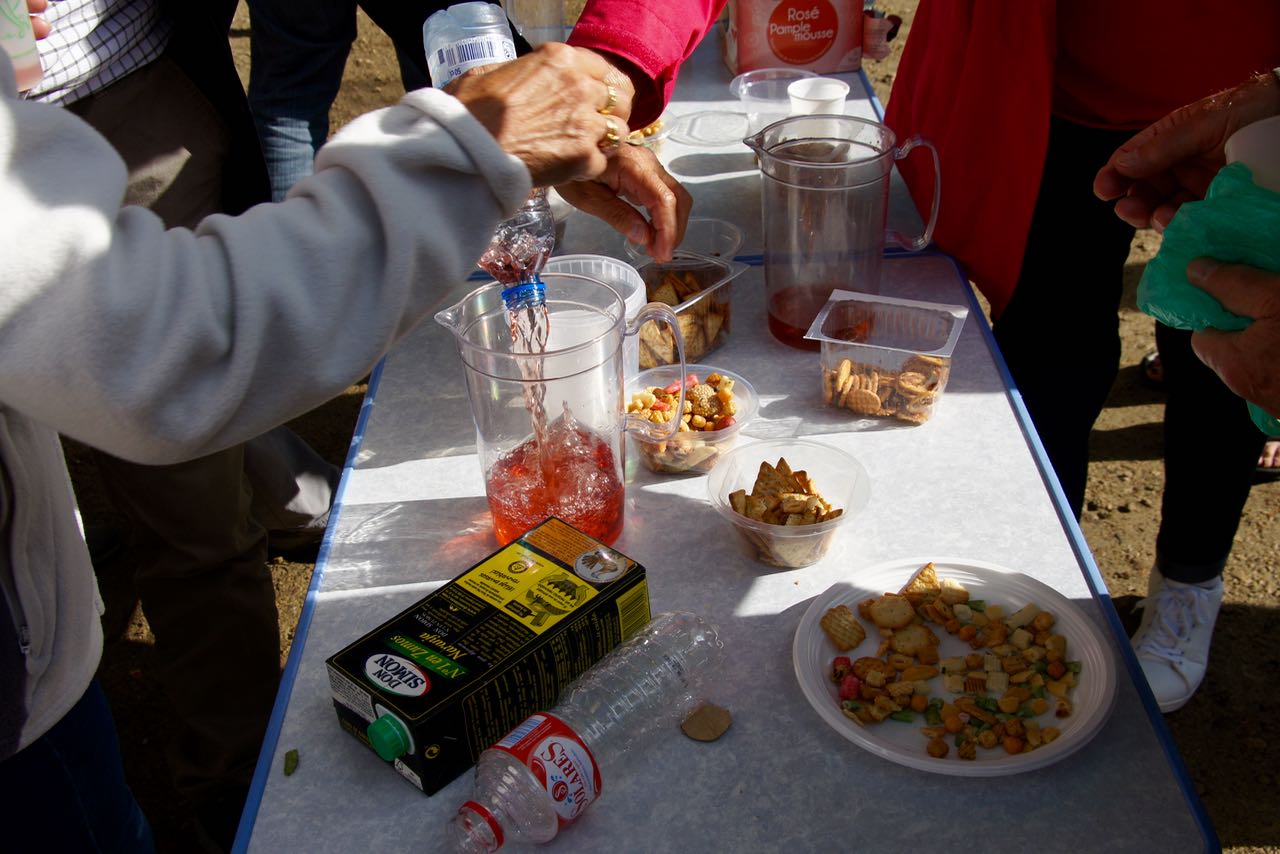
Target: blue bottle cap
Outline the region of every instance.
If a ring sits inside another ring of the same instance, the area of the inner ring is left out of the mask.
[[[545,300],[545,284],[536,274],[532,280],[520,282],[504,289],[502,293],[502,298],[508,310],[513,311],[544,304]]]

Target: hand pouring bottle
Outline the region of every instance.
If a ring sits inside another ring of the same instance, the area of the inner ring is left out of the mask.
[[[483,2],[467,2],[450,6],[429,16],[423,26],[424,47],[433,86],[441,89],[469,69],[513,60],[517,55],[507,15],[499,5]],[[546,293],[539,273],[555,246],[555,225],[545,188],[535,190],[515,216],[500,223],[490,244],[478,264],[504,286],[503,297],[508,309],[512,311],[543,305]]]
[[[617,773],[629,751],[682,720],[699,702],[701,682],[716,668],[723,647],[715,627],[690,612],[673,612],[656,616],[645,629],[623,643],[568,687],[552,711],[534,714],[481,755],[477,763],[473,798],[462,805],[449,828],[457,852],[493,852],[507,842],[544,843],[578,818],[601,793],[603,778]]]

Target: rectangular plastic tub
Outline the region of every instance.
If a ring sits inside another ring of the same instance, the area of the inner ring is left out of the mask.
[[[951,358],[969,310],[965,307],[867,295],[836,289],[815,319],[805,337],[821,343],[821,387],[824,404],[848,410],[851,418],[890,418],[919,425],[930,418],[945,389],[949,375]]]
[[[648,300],[666,303],[675,310],[684,341],[686,362],[695,362],[727,341],[731,331],[731,313],[732,281],[747,268],[746,264],[728,259],[710,257],[678,250],[671,261],[664,263],[653,261],[637,268],[645,283]],[[650,320],[641,327],[639,364],[642,370],[677,362],[674,338],[668,326]]]

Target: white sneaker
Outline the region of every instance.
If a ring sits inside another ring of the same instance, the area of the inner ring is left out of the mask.
[[[1161,711],[1170,712],[1181,708],[1194,694],[1205,676],[1213,629],[1223,596],[1223,584],[1220,577],[1207,586],[1182,583],[1165,579],[1155,567],[1149,577],[1148,596],[1135,606],[1143,609],[1141,624],[1130,641]]]

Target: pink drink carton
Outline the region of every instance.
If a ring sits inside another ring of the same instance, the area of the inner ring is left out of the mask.
[[[863,55],[863,4],[846,0],[729,0],[729,21],[724,44],[724,61],[734,74],[763,68],[784,67],[799,68],[822,74],[859,70]]]

